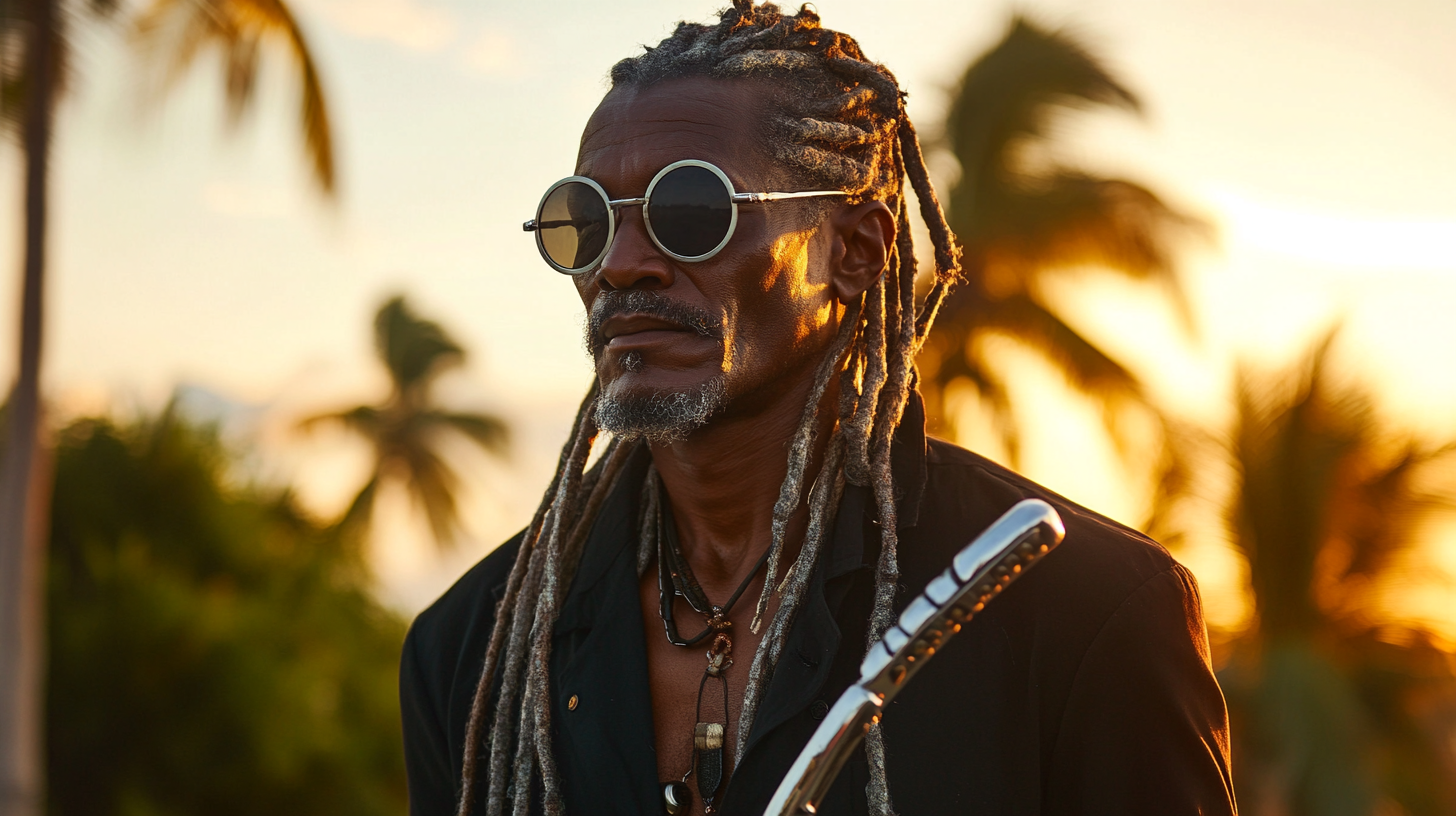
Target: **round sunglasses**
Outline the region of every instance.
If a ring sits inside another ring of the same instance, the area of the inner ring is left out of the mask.
[[[615,235],[618,208],[641,205],[647,234],[660,250],[677,261],[696,262],[711,259],[727,245],[736,229],[739,205],[776,200],[848,195],[841,191],[739,193],[722,169],[708,162],[689,159],[668,164],[652,178],[643,197],[612,200],[598,183],[581,175],[565,178],[548,187],[533,219],[522,225],[525,231],[534,232],[538,249],[548,264],[563,274],[578,275],[594,269],[605,256]]]

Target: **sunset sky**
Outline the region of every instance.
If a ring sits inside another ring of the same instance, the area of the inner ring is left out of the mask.
[[[337,133],[342,197],[326,206],[310,188],[297,144],[294,92],[280,69],[263,84],[256,113],[232,138],[223,134],[219,72],[209,67],[159,106],[149,106],[123,30],[99,24],[81,31],[78,86],[58,117],[45,384],[62,414],[158,407],[181,385],[192,407],[225,419],[234,432],[259,443],[254,473],[294,483],[318,513],[336,513],[361,482],[366,452],[343,436],[299,437],[290,426],[305,413],[379,398],[384,381],[371,356],[369,320],[382,297],[402,291],[471,349],[470,367],[444,389],[452,403],[500,412],[516,425],[515,455],[506,465],[462,457],[471,479],[470,536],[453,556],[435,557],[398,502],[387,501],[378,558],[384,593],[405,610],[425,604],[468,564],[528,520],[590,372],[581,349],[579,306],[569,281],[544,266],[521,227],[547,184],[572,172],[576,142],[614,61],[664,37],[678,18],[707,19],[715,4],[642,0],[508,3],[453,0],[294,0],[321,67]],[[1067,121],[1069,159],[1141,180],[1219,226],[1218,244],[1188,249],[1186,271],[1200,332],[1183,337],[1156,293],[1097,277],[1057,292],[1056,304],[1149,377],[1157,394],[1188,417],[1212,423],[1227,415],[1227,385],[1234,360],[1285,363],[1340,314],[1347,322],[1340,349],[1379,390],[1393,419],[1456,436],[1456,5],[1446,0],[1029,0],[1014,7],[1084,38],[1146,103],[1144,119],[1102,114]],[[910,89],[910,113],[928,137],[937,131],[947,91],[971,58],[1002,35],[1012,5],[954,0],[821,0],[825,25],[852,33]],[[1028,450],[1027,471],[1073,498],[1133,523],[1140,505],[1119,480],[1089,411],[1050,412]],[[20,166],[13,148],[0,165],[0,252],[19,278]],[[1188,557],[1210,588],[1210,619],[1232,619],[1227,562],[1212,549]],[[0,286],[0,375],[13,371],[17,285]],[[1456,589],[1428,587],[1416,593],[1412,615],[1456,608]],[[1434,549],[1456,576],[1456,544]],[[939,155],[931,163],[948,185],[954,165]]]

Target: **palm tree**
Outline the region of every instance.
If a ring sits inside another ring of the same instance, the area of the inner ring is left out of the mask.
[[[281,0],[151,0],[151,5],[140,14],[136,27],[138,44],[149,61],[162,70],[163,87],[168,89],[191,70],[200,56],[211,48],[219,52],[224,65],[225,96],[229,124],[236,124],[249,111],[253,102],[260,57],[265,47],[280,46],[291,61],[298,81],[301,134],[314,179],[326,196],[335,194],[336,178],[332,130],[319,74],[303,33],[288,5]]]
[[[424,512],[438,546],[451,546],[458,527],[457,498],[459,478],[439,454],[440,445],[452,436],[467,438],[488,453],[504,454],[509,433],[505,421],[490,414],[448,411],[434,405],[432,387],[441,375],[464,364],[465,352],[438,323],[419,317],[400,295],[382,304],[374,319],[375,351],[388,373],[392,390],[380,405],[363,405],[302,420],[301,427],[310,429],[322,424],[338,423],[368,440],[374,451],[374,464],[369,478],[338,523],[346,529],[361,530],[368,524],[379,488],[387,481],[400,480]]]
[[[993,335],[1006,335],[1037,350],[1060,368],[1075,387],[1111,403],[1142,400],[1142,389],[1134,375],[1046,306],[1042,290],[1051,272],[1092,265],[1164,284],[1187,319],[1175,269],[1173,246],[1181,233],[1202,228],[1198,221],[1171,208],[1154,191],[1129,180],[1103,177],[1057,163],[1057,127],[1069,111],[1107,107],[1138,114],[1140,102],[1091,52],[1067,34],[1046,31],[1017,16],[1001,42],[969,66],[954,93],[945,127],[947,144],[962,169],[946,203],[950,224],[962,244],[965,280],[946,302],[918,362],[930,412],[939,414],[956,430],[943,399],[952,383],[968,383],[986,403],[1014,460],[1017,448],[1006,376],[984,341]]]
[[[25,223],[18,376],[12,390],[0,480],[0,653],[7,657],[0,665],[0,816],[32,816],[40,812],[42,797],[40,734],[45,522],[49,515],[48,449],[42,431],[39,379],[42,358],[44,283],[50,149],[56,101],[69,76],[66,23],[82,11],[97,14],[115,10],[117,0],[0,0],[0,43],[8,56],[0,61],[0,125],[19,130],[25,158]],[[228,94],[234,117],[248,107],[261,44],[282,38],[299,66],[303,90],[303,132],[315,175],[325,192],[334,190],[332,139],[318,78],[301,33],[281,0],[157,0],[140,18],[143,43],[162,44],[163,21],[179,20],[185,36],[175,43],[170,71],[174,77],[193,64],[204,45],[223,50]],[[19,46],[24,59],[8,58]]]
[[[1255,622],[1233,646],[1231,663],[1220,673],[1234,724],[1236,780],[1245,813],[1311,816],[1370,816],[1381,800],[1398,803],[1402,812],[1419,816],[1456,813],[1456,729],[1436,721],[1456,713],[1456,663],[1420,626],[1391,619],[1379,606],[1379,592],[1392,586],[1391,564],[1425,545],[1433,519],[1456,510],[1456,442],[1434,445],[1390,431],[1377,418],[1372,398],[1354,386],[1334,384],[1329,357],[1332,334],[1294,371],[1261,379],[1242,371],[1237,384],[1237,421],[1223,448],[1233,468],[1235,491],[1226,515],[1233,542],[1247,563]]]
[[[5,0],[0,6],[0,35],[11,54],[20,45],[24,58],[0,60],[0,125],[19,134],[25,157],[25,213],[19,362],[16,382],[10,394],[4,448],[0,458],[0,653],[6,656],[0,663],[0,816],[31,816],[40,812],[42,796],[41,714],[44,619],[44,551],[49,499],[49,461],[41,435],[39,376],[41,354],[49,153],[56,95],[65,75],[64,15],[55,0]],[[92,2],[86,8],[100,12],[110,11],[112,3]]]

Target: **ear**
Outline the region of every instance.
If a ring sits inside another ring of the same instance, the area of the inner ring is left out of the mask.
[[[832,285],[837,301],[848,305],[874,285],[887,269],[897,233],[897,223],[887,204],[881,201],[870,201],[837,208],[828,219],[843,249],[841,261],[832,272]]]

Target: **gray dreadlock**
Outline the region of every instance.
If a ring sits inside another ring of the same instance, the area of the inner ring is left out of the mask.
[[[847,483],[872,486],[881,538],[867,648],[891,625],[898,576],[895,490],[890,465],[891,441],[913,388],[913,361],[947,292],[959,275],[959,251],[940,208],[896,79],[885,67],[867,59],[853,38],[822,27],[817,13],[807,5],[789,15],[771,3],[735,0],[714,25],[680,23],[670,38],[611,69],[612,87],[644,87],[680,77],[754,79],[775,90],[762,134],[763,146],[795,179],[810,188],[845,190],[851,202],[885,200],[901,224],[886,274],[849,309],[821,363],[789,451],[788,472],[775,505],[767,571],[752,626],[758,632],[779,576],[789,520],[803,499],[806,474],[831,381],[838,376],[837,422],[826,443],[823,463],[808,495],[810,518],[800,552],[783,583],[780,602],[752,662],[739,719],[735,766],[741,759],[760,702],[779,659]],[[486,816],[502,816],[509,800],[514,816],[526,816],[534,790],[541,790],[545,812],[557,816],[565,809],[551,743],[549,672],[552,629],[595,516],[639,441],[610,440],[593,468],[585,468],[595,439],[598,389],[595,383],[584,399],[555,477],[524,536],[497,613],[467,727],[458,816],[470,816],[484,775]],[[905,186],[909,181],[934,247],[935,279],[917,314],[914,290],[916,267]],[[638,570],[645,570],[656,552],[656,509],[664,499],[652,468],[641,488]],[[867,793],[872,814],[891,814],[882,737],[876,725],[865,742],[871,773]]]

